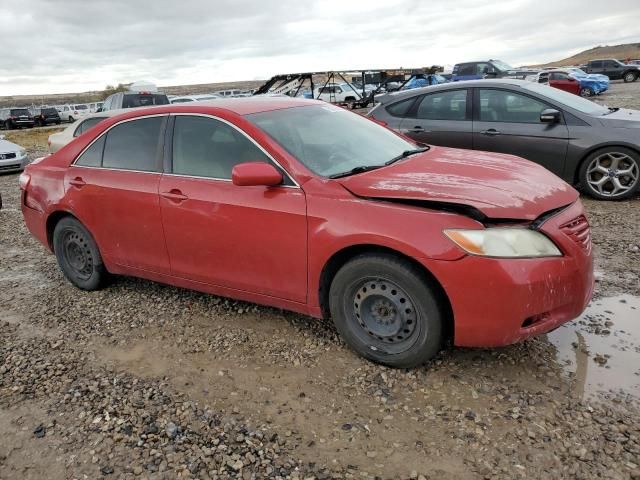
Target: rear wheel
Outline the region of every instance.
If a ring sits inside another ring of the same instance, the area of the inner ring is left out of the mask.
[[[53,235],[53,241],[54,251],[59,265],[66,278],[74,285],[85,290],[97,290],[105,284],[109,274],[106,270],[96,243],[89,231],[77,220],[72,217],[64,217],[56,224]]]
[[[632,72],[628,72],[624,74],[623,79],[625,83],[628,83],[633,82],[636,80],[637,80],[639,74]]]
[[[388,254],[366,254],[355,258],[343,266],[336,275],[330,287],[330,311],[337,329],[347,344],[360,355],[375,362],[398,368],[410,368],[423,364],[438,352],[442,344],[442,326],[444,318],[436,297],[428,279],[415,266],[404,260]]]
[[[632,150],[622,147],[607,147],[590,154],[581,165],[579,175],[581,188],[590,195],[596,198],[604,200],[620,200],[628,198],[637,191],[640,183],[640,155]]]
[[[580,96],[583,97],[590,97],[594,95],[594,91],[589,87],[584,87],[580,89]]]

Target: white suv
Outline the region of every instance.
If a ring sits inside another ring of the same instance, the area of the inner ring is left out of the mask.
[[[59,115],[62,121],[70,122],[71,123],[80,118],[83,118],[91,113],[89,107],[85,104],[77,104],[73,105],[65,105],[59,108]]]

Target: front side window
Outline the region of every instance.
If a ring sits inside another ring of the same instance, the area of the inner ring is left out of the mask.
[[[467,90],[457,90],[426,95],[422,99],[417,107],[416,117],[420,119],[431,120],[466,120]]]
[[[183,175],[221,179],[231,179],[232,169],[237,164],[256,161],[269,162],[268,156],[243,134],[233,127],[219,120],[207,117],[193,116],[176,116],[173,137],[173,173]]]
[[[374,122],[359,115],[331,105],[312,105],[303,107],[290,108],[246,115],[246,118],[271,137],[309,169],[319,175],[327,177],[349,171],[357,167],[380,167],[390,160],[408,150],[416,149],[416,145]]]
[[[158,153],[160,134],[163,122],[163,117],[149,117],[125,122],[118,125],[109,130],[106,136],[102,166],[108,168],[151,172],[158,170]]]
[[[614,69],[620,66],[620,65],[618,62],[610,60],[604,62],[605,66],[605,68],[609,68]]]
[[[519,94],[504,90],[490,89],[479,89],[480,111],[480,120],[491,122],[526,123],[540,123],[540,113],[549,107],[547,105],[528,96]]]

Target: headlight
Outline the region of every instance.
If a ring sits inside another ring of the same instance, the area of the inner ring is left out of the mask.
[[[539,232],[524,228],[491,228],[484,230],[445,230],[444,232],[452,241],[469,254],[482,256],[510,258],[527,257],[547,257],[562,256],[561,252],[549,238]]]
[[[18,151],[18,156],[20,157],[24,157],[26,154],[26,149],[23,148]]]

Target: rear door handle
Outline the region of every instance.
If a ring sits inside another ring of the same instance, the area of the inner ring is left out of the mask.
[[[429,131],[420,126],[416,126],[408,130],[408,132],[411,133],[428,133]]]
[[[483,135],[490,136],[496,136],[501,134],[502,133],[497,130],[492,128],[490,129],[479,132]]]
[[[189,197],[185,195],[178,189],[173,189],[168,192],[162,192],[160,195],[164,198],[176,203],[180,203],[188,199]]]
[[[80,188],[85,185],[86,185],[86,182],[80,177],[76,177],[70,180],[69,179],[69,184],[78,188]]]

